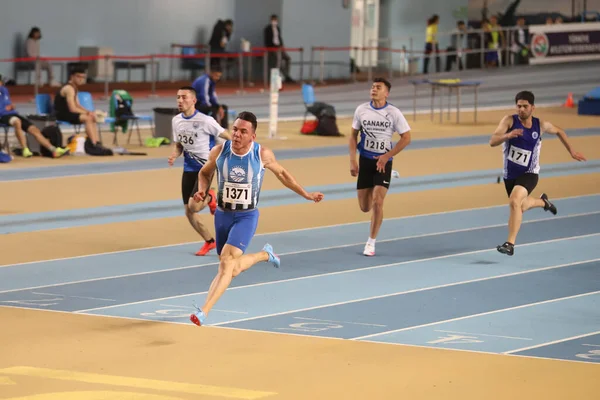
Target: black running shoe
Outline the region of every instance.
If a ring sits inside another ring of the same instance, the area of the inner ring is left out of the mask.
[[[553,214],[556,215],[557,213],[557,209],[555,205],[548,200],[548,196],[544,193],[543,193],[540,198],[544,201],[545,205],[544,206],[544,211],[549,211]]]
[[[504,244],[497,246],[497,250],[501,253],[511,256],[514,254],[514,246],[512,243],[506,242]]]

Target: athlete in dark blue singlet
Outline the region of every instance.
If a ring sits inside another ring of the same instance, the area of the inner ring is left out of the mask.
[[[255,115],[249,112],[241,112],[233,124],[232,139],[216,146],[211,151],[207,161],[200,171],[198,181],[198,192],[193,196],[196,201],[201,202],[205,197],[215,170],[217,174],[218,189],[217,194],[217,209],[215,215],[216,248],[220,258],[219,270],[211,285],[204,305],[190,316],[190,320],[197,325],[201,326],[212,308],[230,284],[233,278],[257,263],[269,261],[279,268],[281,259],[274,253],[272,245],[266,244],[260,252],[249,254],[244,254],[254,235],[258,222],[258,202],[265,168],[270,170],[284,185],[306,199],[315,202],[320,202],[324,196],[319,192],[308,193],[302,186],[298,184],[292,175],[279,164],[271,150],[255,142],[257,121]]]
[[[574,150],[568,142],[566,133],[560,128],[547,121],[542,121],[532,116],[534,109],[534,94],[528,91],[522,91],[517,94],[515,100],[518,114],[504,116],[491,138],[489,143],[493,147],[503,144],[504,176],[504,183],[509,200],[510,210],[508,240],[503,244],[496,247],[499,252],[512,256],[514,252],[515,241],[522,222],[522,214],[529,209],[543,207],[545,211],[549,211],[556,215],[557,211],[556,207],[549,201],[548,197],[544,192],[539,198],[535,198],[530,195],[537,185],[540,166],[540,152],[543,133],[556,134],[572,157],[578,161],[586,161],[585,157]]]

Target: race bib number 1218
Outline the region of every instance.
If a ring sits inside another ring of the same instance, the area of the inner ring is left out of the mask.
[[[364,148],[365,150],[377,153],[385,153],[386,151],[386,145],[387,141],[383,140],[378,140],[371,138],[366,137],[368,138],[365,138]]]

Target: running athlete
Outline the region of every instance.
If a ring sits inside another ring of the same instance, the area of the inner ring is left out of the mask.
[[[367,256],[374,256],[376,239],[383,220],[383,210],[384,200],[389,187],[392,171],[392,158],[405,148],[411,141],[410,127],[402,113],[398,108],[387,102],[391,87],[390,83],[383,78],[375,78],[371,88],[371,101],[358,106],[354,115],[349,143],[350,163],[350,172],[353,177],[358,176],[357,183],[357,193],[360,209],[366,213],[372,211],[370,230],[370,235],[364,248],[363,254]],[[400,139],[395,146],[391,146],[394,132],[399,132]],[[356,140],[359,131],[361,135],[360,143]],[[358,162],[356,158],[357,148],[360,155]]]
[[[547,193],[542,193],[539,199],[530,196],[538,182],[540,167],[539,161],[542,137],[542,133],[556,134],[573,159],[580,161],[586,161],[585,157],[580,153],[574,150],[569,143],[565,132],[548,121],[543,121],[531,116],[534,110],[534,93],[527,91],[520,91],[515,98],[517,114],[504,116],[488,143],[493,147],[503,144],[504,180],[506,191],[509,197],[510,215],[508,223],[508,240],[503,244],[496,247],[499,252],[510,256],[514,255],[514,247],[517,235],[521,225],[523,213],[530,209],[543,207],[544,211],[549,211],[553,214],[557,215],[557,208],[548,198]]]
[[[220,257],[218,272],[211,284],[204,305],[191,315],[190,320],[200,327],[212,308],[231,283],[232,279],[259,262],[271,262],[276,268],[280,267],[280,258],[275,254],[271,245],[267,243],[259,253],[244,254],[254,235],[259,219],[258,203],[265,168],[270,170],[284,185],[306,199],[316,203],[321,201],[325,195],[318,192],[308,193],[285,168],[279,164],[271,150],[255,142],[257,122],[256,117],[253,113],[245,111],[239,114],[233,124],[232,139],[216,146],[211,151],[208,160],[200,171],[198,192],[193,197],[199,202],[204,201],[211,177],[217,171],[218,190],[217,199],[218,206],[215,216],[215,224],[217,253]]]
[[[216,196],[212,189],[208,191],[208,196],[200,202],[194,201],[193,196],[198,186],[198,173],[207,160],[210,150],[218,138],[230,139],[230,134],[213,119],[195,110],[196,94],[194,88],[185,86],[179,89],[177,95],[178,108],[181,113],[172,118],[173,139],[174,143],[173,152],[167,161],[171,167],[175,161],[183,152],[184,160],[184,166],[181,183],[182,197],[186,217],[191,225],[205,241],[204,245],[195,255],[203,256],[216,247],[215,239],[201,221],[200,217],[197,213],[208,204],[211,214],[215,214],[216,204]]]

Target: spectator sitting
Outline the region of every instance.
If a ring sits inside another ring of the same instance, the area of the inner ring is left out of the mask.
[[[45,138],[37,127],[30,121],[26,118],[18,114],[14,106],[11,101],[8,89],[4,86],[2,77],[0,75],[0,123],[14,127],[16,136],[22,148],[22,156],[27,158],[34,155],[28,147],[25,135],[23,130],[33,135],[37,141],[51,152],[54,158],[58,158],[63,156],[69,154],[69,150],[59,147],[55,147]]]
[[[26,41],[26,56],[30,58],[36,58],[40,56],[40,41],[42,37],[40,29],[37,27],[32,27]],[[37,82],[41,84],[41,70],[43,69],[47,71],[48,84],[56,87],[60,86],[59,83],[54,81],[53,76],[52,68],[48,61],[43,61],[39,60],[40,67],[37,73]]]
[[[92,110],[88,110],[82,107],[78,100],[77,94],[79,86],[83,85],[86,81],[86,72],[83,68],[77,67],[72,70],[68,82],[63,86],[59,90],[56,94],[54,100],[54,107],[55,117],[59,120],[67,122],[75,125],[84,124],[87,136],[91,143],[95,146],[100,146],[98,137],[96,113]]]
[[[211,69],[210,74],[205,74],[195,79],[191,86],[196,90],[197,96],[196,109],[200,112],[207,115],[211,115],[223,128],[228,129],[228,111],[227,106],[223,104],[219,104],[216,92],[216,84],[221,78],[222,74],[221,69],[217,66]]]

